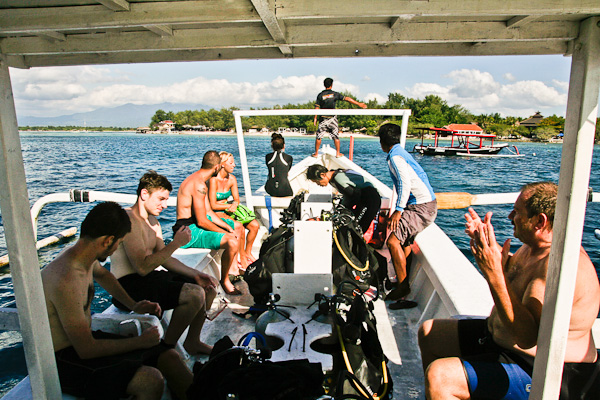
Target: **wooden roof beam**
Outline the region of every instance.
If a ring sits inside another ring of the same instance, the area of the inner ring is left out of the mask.
[[[51,31],[43,31],[45,32],[40,32],[36,34],[39,37],[48,40],[52,42],[57,41],[63,42],[67,40],[66,35],[65,35],[59,32]]]
[[[540,42],[526,41],[522,42],[490,42],[483,45],[474,45],[470,43],[410,43],[355,45],[347,44],[294,47],[294,58],[306,58],[323,57],[336,58],[355,57],[357,48],[361,57],[433,56],[470,56],[493,55],[532,55],[563,54],[567,53],[567,43],[563,41]],[[246,59],[280,59],[285,57],[276,46],[266,47],[188,49],[176,49],[109,52],[99,52],[27,55],[7,55],[3,57],[9,66],[19,68],[50,66],[90,65],[134,63],[223,60]]]
[[[320,25],[317,29],[313,26],[297,25],[288,27],[288,46],[294,46],[294,54],[299,47],[325,46],[337,46],[351,43],[355,46],[407,43],[506,42],[525,42],[546,43],[551,41],[564,42],[575,39],[578,34],[578,23],[566,24],[561,22],[541,23],[535,22],[521,27],[518,31],[507,29],[502,22],[478,23],[457,23],[411,24],[409,29],[390,30],[387,24],[370,24]],[[17,55],[68,54],[128,51],[175,50],[193,50],[215,48],[280,47],[264,27],[256,24],[249,24],[242,26],[234,26],[224,27],[217,30],[203,29],[178,29],[176,35],[166,36],[157,41],[154,35],[147,31],[87,34],[70,34],[65,42],[50,42],[34,37],[15,37],[3,39],[0,43],[0,49],[3,54]]]
[[[57,31],[65,33],[69,31],[80,31],[92,29],[99,30],[112,28],[121,29],[151,25],[164,25],[214,23],[238,23],[261,22],[260,18],[250,3],[246,0],[234,0],[230,1],[214,0],[207,0],[197,1],[150,2],[135,3],[131,5],[129,12],[108,12],[107,8],[101,5],[37,8],[32,13],[31,8],[13,9],[2,9],[0,13],[0,34],[11,35],[18,35],[43,31]]]
[[[526,16],[515,16],[506,21],[506,27],[509,28],[515,28],[525,24],[531,22],[537,18],[537,16],[528,15]]]
[[[391,18],[390,23],[390,29],[395,29],[399,27],[403,22],[409,21],[416,16],[413,14],[406,14],[397,16]]]
[[[369,17],[384,16],[393,17],[398,15],[399,10],[405,14],[414,14],[420,16],[457,17],[496,16],[533,15],[540,14],[541,9],[544,15],[569,15],[578,14],[582,15],[597,14],[600,7],[600,3],[596,0],[567,0],[553,1],[543,0],[509,1],[501,2],[497,0],[464,0],[451,2],[444,0],[414,1],[382,0],[352,2],[352,7],[348,6],[348,0],[302,0],[277,0],[277,12],[279,20],[313,18],[322,18]]]
[[[106,7],[114,11],[129,11],[130,9],[130,5],[128,1],[124,0],[99,0],[97,1]]]
[[[278,20],[275,14],[270,8],[267,0],[251,0],[252,3],[267,29],[275,42],[277,43],[280,50],[284,55],[291,56],[292,52],[291,47],[287,44],[285,34],[285,26],[282,22]]]
[[[173,30],[171,26],[169,25],[145,25],[144,28],[145,28],[159,36],[164,37],[169,36],[173,36]]]

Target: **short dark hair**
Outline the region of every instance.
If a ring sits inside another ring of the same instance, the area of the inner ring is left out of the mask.
[[[271,145],[274,151],[278,151],[283,149],[285,144],[285,142],[284,138],[281,134],[277,133],[273,133],[271,137]]]
[[[332,86],[333,84],[333,79],[331,78],[327,78],[324,80],[324,84],[325,88],[328,88]]]
[[[80,232],[80,237],[84,238],[95,239],[104,236],[113,236],[117,239],[124,237],[131,229],[131,222],[127,213],[118,203],[108,201],[97,204],[87,215],[81,225]]]
[[[400,126],[392,123],[388,123],[383,125],[379,128],[378,135],[380,139],[380,143],[388,147],[392,147],[396,144],[400,143],[401,131]]]
[[[168,179],[164,176],[159,174],[153,170],[148,170],[140,179],[137,190],[137,195],[140,196],[142,189],[146,189],[150,193],[157,189],[164,189],[170,192],[173,190],[172,186]]]
[[[202,162],[201,169],[210,169],[214,167],[219,164],[220,164],[221,160],[218,152],[214,150],[209,150],[204,154]]]
[[[313,164],[308,167],[306,173],[307,179],[308,179],[312,181],[317,181],[321,180],[321,174],[327,173],[329,171],[325,166],[318,164]]]
[[[526,184],[521,188],[521,192],[524,196],[525,207],[529,218],[544,213],[547,217],[552,228],[555,215],[558,187],[554,182],[536,182],[534,183]]]

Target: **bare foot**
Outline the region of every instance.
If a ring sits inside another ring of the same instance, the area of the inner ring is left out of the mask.
[[[341,153],[337,153],[339,154],[336,154],[336,158],[339,158],[345,156]]]
[[[210,355],[211,352],[213,348],[214,347],[201,342],[198,342],[194,344],[189,344],[184,343],[183,348],[191,355]]]
[[[223,281],[221,281],[221,285],[223,288],[226,294],[231,295],[240,295],[241,293],[231,282],[228,278]]]
[[[317,158],[318,157],[318,153],[315,153],[311,154],[312,157]]]

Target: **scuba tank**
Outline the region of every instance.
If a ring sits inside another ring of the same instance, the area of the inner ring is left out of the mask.
[[[287,319],[294,323],[294,322],[290,317],[290,313],[284,310],[277,309],[280,307],[287,307],[294,308],[296,307],[279,305],[275,303],[281,299],[280,295],[271,293],[266,304],[267,310],[258,317],[256,322],[255,331],[261,334],[266,339],[266,343],[269,348],[274,351],[282,347],[284,343],[280,338],[273,336],[266,335],[266,329],[269,324],[283,321]]]

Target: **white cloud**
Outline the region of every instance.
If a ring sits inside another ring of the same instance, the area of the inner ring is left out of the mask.
[[[561,81],[554,79],[553,78],[552,83],[553,85],[563,91],[566,92],[568,91],[569,83],[565,81]]]
[[[515,76],[511,73],[505,73],[503,76],[504,79],[510,82],[513,82],[517,80]]]
[[[471,97],[475,94],[486,95],[494,93],[499,89],[500,84],[495,81],[492,75],[488,72],[482,72],[478,70],[460,69],[462,70],[451,71],[447,76],[455,82],[450,89],[450,93],[455,94],[459,97]]]
[[[384,96],[378,93],[369,93],[364,97],[364,101],[367,101],[376,100],[379,105],[383,104],[388,100],[388,96]]]
[[[90,67],[50,68],[27,71],[16,70],[11,72],[15,88],[14,92],[17,109],[22,116],[53,116],[88,111],[102,107],[114,107],[128,103],[139,104],[159,104],[164,102],[201,104],[216,108],[233,106],[242,107],[266,107],[278,104],[302,103],[314,100],[319,91],[323,89],[324,76],[307,75],[303,76],[279,76],[269,81],[255,82],[233,82],[226,79],[210,79],[199,77],[166,85],[143,85],[126,83],[131,80],[125,75],[105,68]],[[358,86],[334,80],[334,89],[341,92],[348,91],[356,95],[360,93]]]
[[[371,81],[371,78],[368,76],[364,76],[362,79],[362,81]]]
[[[497,82],[490,73],[472,69],[463,69],[453,71],[446,75],[452,82],[447,85],[425,82],[417,83],[410,87],[400,91],[403,95],[418,98],[422,98],[428,95],[438,95],[452,105],[458,104],[475,114],[488,113],[498,113],[506,115],[526,117],[530,116],[536,111],[540,110],[561,108],[566,106],[567,96],[563,91],[568,86],[566,83],[554,80],[551,86],[539,81],[532,80],[524,81],[511,81],[512,75],[506,73],[503,77],[511,82],[504,84]]]

